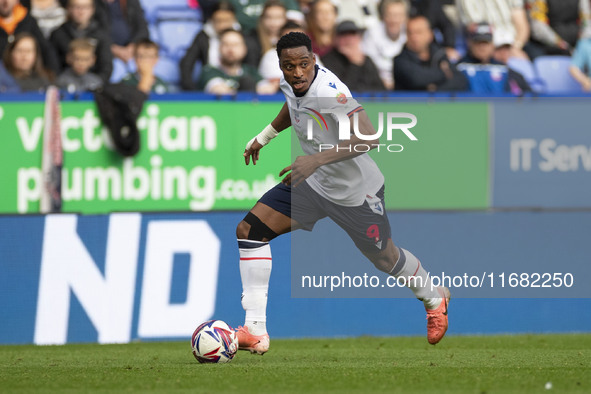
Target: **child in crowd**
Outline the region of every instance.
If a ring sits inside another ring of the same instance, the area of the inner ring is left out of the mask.
[[[134,58],[137,68],[136,72],[127,74],[122,80],[123,83],[135,86],[146,94],[153,93],[161,94],[170,92],[169,85],[154,74],[154,69],[159,60],[159,45],[148,39],[143,39],[135,44]]]
[[[78,93],[86,91],[93,91],[102,86],[103,82],[99,76],[90,71],[96,62],[95,47],[89,39],[85,38],[74,39],[70,42],[66,60],[69,67],[58,77],[57,82],[58,87],[71,93]]]
[[[92,68],[92,72],[98,75],[107,83],[113,70],[111,50],[111,42],[108,34],[104,29],[93,17],[95,14],[95,4],[94,0],[68,0],[67,4],[68,18],[66,22],[52,33],[50,40],[57,52],[63,68],[68,67],[67,57],[70,42],[75,39],[84,38],[90,39],[95,47],[95,53],[96,59]]]

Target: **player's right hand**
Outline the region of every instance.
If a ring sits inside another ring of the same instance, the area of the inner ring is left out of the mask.
[[[260,150],[264,146],[262,145],[254,138],[253,140],[248,143],[244,152],[243,155],[245,159],[245,163],[247,166],[250,162],[251,156],[253,164],[254,166],[259,158]]]

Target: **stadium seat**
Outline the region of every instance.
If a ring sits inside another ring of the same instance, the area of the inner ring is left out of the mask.
[[[144,11],[145,17],[149,22],[155,21],[156,12],[157,8],[166,7],[188,8],[188,4],[186,0],[140,0],[142,7]]]
[[[195,9],[185,6],[168,6],[158,7],[154,12],[153,16],[153,20],[157,23],[164,21],[187,21],[202,22],[202,14],[200,9]]]
[[[516,57],[511,57],[508,61],[508,67],[519,73],[523,76],[530,86],[534,92],[541,93],[544,88],[544,83],[538,76],[535,69],[533,64],[530,60]]]
[[[201,29],[201,23],[193,21],[174,21],[163,21],[158,24],[158,32],[162,49],[166,52],[167,56],[178,60],[183,56],[186,50],[191,44],[195,36]]]
[[[157,25],[153,24],[149,24],[148,27],[150,38],[153,41],[159,44],[160,44],[160,39]]]
[[[169,84],[178,85],[180,80],[180,75],[179,64],[177,60],[169,58],[165,53],[160,53],[160,58],[154,69],[154,74]]]
[[[119,59],[115,58],[113,61],[113,71],[110,78],[110,83],[115,83],[120,82],[123,77],[130,72],[135,71],[135,63],[132,61],[126,63]]]
[[[544,93],[582,93],[582,88],[574,79],[569,72],[569,68],[571,64],[571,58],[567,56],[542,56],[535,59],[534,64],[535,69],[538,75],[544,84]]]

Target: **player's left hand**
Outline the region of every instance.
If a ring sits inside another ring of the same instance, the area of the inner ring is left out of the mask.
[[[288,173],[282,181],[283,184],[287,185],[291,185],[296,187],[316,171],[316,170],[320,165],[315,155],[310,155],[308,156],[301,156],[297,157],[293,164],[285,168],[281,171],[279,175],[280,177],[287,173]]]

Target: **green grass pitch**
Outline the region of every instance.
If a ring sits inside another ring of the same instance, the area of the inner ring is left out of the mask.
[[[459,392],[473,393],[576,392],[591,393],[591,334],[567,335],[461,336],[448,337],[436,346],[428,345],[425,338],[411,337],[380,338],[368,337],[339,339],[272,340],[270,352],[263,356],[240,352],[230,364],[198,364],[191,354],[189,342],[154,342],[123,345],[11,346],[0,346],[0,393],[55,392],[118,392],[143,393],[147,392],[228,393],[393,393],[426,392],[430,393]]]

